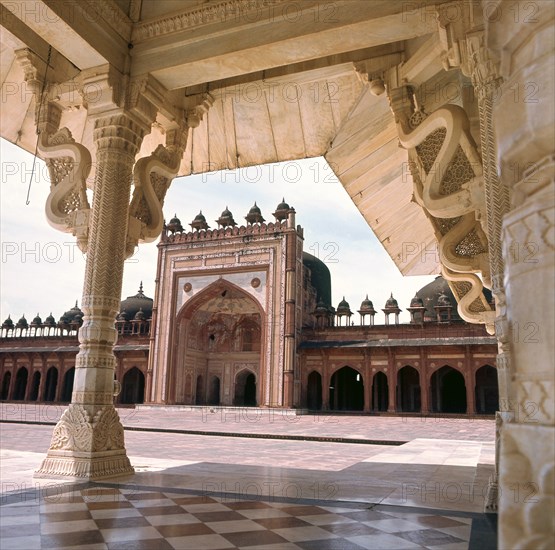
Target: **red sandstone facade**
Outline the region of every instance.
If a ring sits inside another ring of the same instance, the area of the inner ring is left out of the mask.
[[[155,301],[139,292],[123,301],[116,325],[119,335],[115,351],[117,362],[115,377],[122,388],[115,401],[120,404],[144,403],[171,405],[254,406],[375,413],[492,415],[498,408],[497,374],[495,368],[496,342],[481,325],[471,325],[457,318],[453,297],[447,295],[447,286],[441,278],[423,288],[410,304],[411,323],[398,324],[399,307],[392,295],[383,309],[385,324],[376,324],[373,304],[367,297],[360,306],[360,324],[354,325],[349,304],[343,299],[336,309],[331,306],[330,272],[320,260],[302,251],[303,230],[295,224],[295,212],[284,202],[275,211],[276,223],[265,223],[256,204],[247,215],[247,225],[238,227],[227,208],[217,221],[220,228],[209,230],[202,213],[193,220],[191,232],[184,231],[177,217],[167,225],[160,242]],[[65,313],[57,324],[53,318],[3,322],[0,338],[0,398],[5,401],[70,402],[78,347],[77,332],[83,317],[77,305]]]

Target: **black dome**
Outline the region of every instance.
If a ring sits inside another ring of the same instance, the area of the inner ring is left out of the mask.
[[[141,309],[145,319],[150,319],[152,315],[153,299],[146,296],[143,291],[143,287],[141,282],[137,295],[128,297],[120,303],[120,312],[125,312],[127,319],[134,319],[136,315]]]
[[[419,294],[415,294],[410,303],[410,307],[422,307],[424,306],[423,301],[418,295]]]
[[[4,322],[2,325],[2,328],[13,328],[14,326],[13,320],[12,320],[10,315],[8,315],[8,317]]]
[[[397,300],[393,297],[392,292],[389,299],[386,301],[385,308],[398,308],[398,304]]]
[[[173,233],[178,232],[183,232],[183,228],[179,219],[176,214],[174,216],[167,225],[167,229]]]
[[[82,311],[78,306],[78,302],[76,301],[74,307],[67,311],[63,314],[61,319],[60,318],[60,322],[62,322],[62,318],[65,320],[63,322],[71,323],[73,320],[77,320],[76,317],[80,317],[82,319],[83,315],[84,315]]]
[[[328,307],[331,306],[331,276],[328,267],[320,260],[314,256],[306,252],[303,252],[303,265],[310,270],[310,278],[312,286],[315,288],[317,294],[316,299],[317,303],[321,302]]]
[[[292,208],[286,203],[284,197],[282,200],[278,205],[275,212],[273,214],[278,222],[287,219],[289,212]]]
[[[54,316],[53,316],[51,312],[46,318],[44,324],[46,326],[54,327],[56,324]]]
[[[23,315],[19,320],[16,325],[17,328],[28,328],[28,323],[25,317],[25,315]]]
[[[42,320],[39,315],[38,312],[36,316],[32,321],[31,324],[33,326],[38,326],[42,325]]]
[[[366,295],[365,299],[361,302],[360,309],[361,312],[375,313],[373,303],[368,297],[368,295]]]

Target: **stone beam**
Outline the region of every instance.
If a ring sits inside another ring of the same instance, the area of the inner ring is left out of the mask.
[[[253,22],[245,18],[237,18],[213,24],[203,28],[202,34],[190,28],[176,30],[177,23],[167,26],[168,31],[160,31],[149,39],[134,39],[133,60],[131,74],[151,74],[169,90],[241,75],[357,50],[410,39],[432,33],[437,29],[434,6],[424,4],[415,9],[408,9],[405,5],[382,1],[359,2],[355,11],[351,2],[341,1],[332,3],[336,12],[326,17],[317,17],[312,6],[301,3],[291,4],[287,17],[269,17]]]
[[[56,0],[38,0],[31,2],[20,0],[0,0],[4,7],[23,24],[25,37],[39,36],[68,59],[81,70],[109,63],[122,72],[128,51],[128,41],[120,34],[114,30],[114,25],[108,23],[110,15],[103,13],[100,7],[104,1],[92,5],[87,2],[76,2]],[[29,46],[28,42],[26,38],[24,42]]]

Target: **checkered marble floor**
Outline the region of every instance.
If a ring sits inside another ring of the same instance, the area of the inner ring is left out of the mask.
[[[4,499],[0,511],[0,546],[1,550],[19,549],[140,550],[188,549],[199,550],[239,549],[259,550],[317,550],[402,549],[423,548],[461,550],[469,548],[472,524],[480,514],[352,503],[290,499],[286,498],[267,500],[222,494],[196,494],[186,491],[108,484],[86,484],[42,489],[40,494],[33,492],[15,499]]]

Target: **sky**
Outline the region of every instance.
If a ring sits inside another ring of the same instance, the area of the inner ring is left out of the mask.
[[[367,294],[376,309],[381,310],[392,292],[402,310],[401,321],[408,322],[410,314],[405,310],[417,290],[433,280],[435,276],[403,277],[325,161],[321,158],[252,167],[245,169],[176,178],[167,193],[164,208],[166,221],[177,214],[185,228],[201,209],[212,229],[218,226],[215,222],[227,205],[238,224],[245,224],[244,217],[256,201],[267,221],[273,221],[272,213],[283,197],[296,211],[296,220],[304,229],[304,250],[320,258],[330,269],[332,280],[332,299],[334,308],[344,296],[354,313]],[[29,322],[38,313],[44,319],[50,312],[57,319],[77,301],[80,305],[86,257],[78,250],[73,235],[55,230],[47,223],[44,208],[50,185],[45,163],[37,159],[32,181],[28,206],[26,200],[34,156],[0,138],[0,230],[1,252],[0,275],[0,321],[5,320],[9,313],[15,322],[24,314]],[[125,262],[122,298],[135,294],[142,280],[146,296],[154,297],[157,251],[156,243],[140,244],[134,256]],[[376,316],[376,323],[383,323],[384,314],[380,311]],[[353,319],[357,324],[360,317],[356,313]]]

